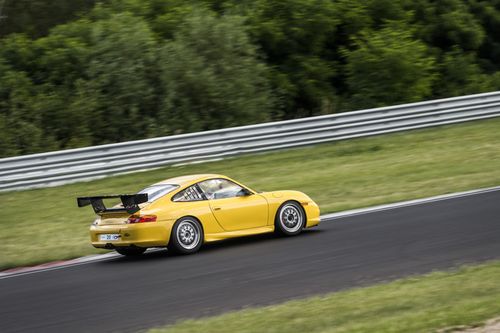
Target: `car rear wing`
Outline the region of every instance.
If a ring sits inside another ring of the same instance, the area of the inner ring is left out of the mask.
[[[83,207],[91,204],[96,214],[111,213],[115,212],[117,213],[124,212],[132,214],[140,210],[139,204],[143,203],[148,201],[148,193],[141,193],[137,194],[133,194],[111,195],[103,196],[81,197],[77,198],[78,207]],[[115,198],[120,198],[122,203],[122,207],[111,208],[107,208],[103,203],[103,199],[112,199]]]

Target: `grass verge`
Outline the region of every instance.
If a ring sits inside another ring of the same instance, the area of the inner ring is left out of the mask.
[[[87,229],[94,216],[91,208],[77,209],[75,198],[80,195],[124,193],[135,192],[149,184],[177,175],[195,173],[222,173],[241,181],[254,189],[263,190],[294,189],[307,193],[320,205],[323,213],[423,197],[496,185],[500,185],[500,118],[458,125],[352,140],[259,155],[249,155],[216,162],[165,168],[52,188],[5,193],[0,193],[0,207],[4,217],[0,221],[0,242],[3,246],[0,258],[0,269],[75,257],[98,252],[89,245]]]
[[[478,266],[465,267],[453,272],[439,272],[370,287],[355,289],[323,296],[287,302],[283,304],[234,312],[214,317],[183,321],[167,328],[150,330],[149,333],[231,332],[267,332],[307,333],[360,332],[434,332],[441,329],[465,325],[475,325],[500,314],[500,262],[494,262]]]

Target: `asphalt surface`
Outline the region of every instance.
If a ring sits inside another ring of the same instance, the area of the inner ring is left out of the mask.
[[[134,332],[186,318],[205,316],[246,307],[276,303],[291,299],[386,281],[414,274],[455,267],[462,264],[500,258],[500,191],[324,221],[318,229],[312,229],[295,238],[276,238],[268,235],[228,241],[207,245],[199,254],[188,256],[171,256],[165,251],[148,254],[139,260],[123,258],[14,277],[0,280],[0,332]]]

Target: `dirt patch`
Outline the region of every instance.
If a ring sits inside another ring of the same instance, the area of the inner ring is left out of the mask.
[[[484,326],[476,327],[472,328],[462,327],[456,327],[451,329],[447,329],[438,331],[438,333],[500,333],[500,317],[499,317],[487,321]]]

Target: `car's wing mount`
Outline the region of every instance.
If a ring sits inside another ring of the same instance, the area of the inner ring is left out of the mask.
[[[124,212],[132,214],[140,210],[139,204],[143,203],[148,201],[148,193],[141,193],[137,194],[133,194],[111,195],[102,196],[80,197],[77,198],[78,207],[83,207],[91,204],[96,214],[101,214],[111,212],[115,212],[117,213]],[[112,199],[114,198],[120,198],[122,203],[121,207],[108,208],[103,204],[103,199]]]

